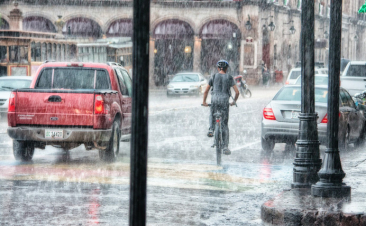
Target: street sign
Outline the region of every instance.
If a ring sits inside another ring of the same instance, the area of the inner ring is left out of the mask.
[[[361,7],[358,12],[359,13],[366,13],[366,1],[365,4],[361,6]]]

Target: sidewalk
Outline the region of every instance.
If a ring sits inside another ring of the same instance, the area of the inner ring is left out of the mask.
[[[310,226],[317,225],[332,226],[336,225],[347,226],[357,226],[366,225],[366,182],[365,178],[366,166],[366,161],[365,146],[358,150],[354,150],[349,153],[343,153],[342,167],[347,176],[343,180],[346,185],[351,186],[351,196],[350,200],[333,198],[327,198],[313,197],[311,194],[311,189],[286,189],[273,199],[266,202],[261,206],[261,217],[264,222],[276,225],[287,225],[292,226],[299,225]]]

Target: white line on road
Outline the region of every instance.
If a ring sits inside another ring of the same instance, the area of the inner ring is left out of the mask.
[[[237,151],[250,146],[260,143],[260,140],[257,140],[257,141],[247,144],[243,146],[232,149],[230,150],[233,151]]]

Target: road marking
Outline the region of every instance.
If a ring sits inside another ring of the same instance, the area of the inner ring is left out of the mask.
[[[232,149],[230,150],[233,151],[237,151],[250,146],[257,144],[261,142],[262,141],[258,140],[257,141],[247,144],[243,146]]]

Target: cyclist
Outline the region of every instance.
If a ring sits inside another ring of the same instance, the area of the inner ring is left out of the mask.
[[[203,98],[203,106],[209,106],[206,102],[207,97],[210,89],[212,86],[212,91],[210,115],[210,127],[207,136],[211,137],[213,136],[215,121],[214,123],[215,118],[213,116],[214,113],[219,110],[222,115],[222,119],[221,123],[222,127],[223,149],[223,153],[227,155],[231,155],[231,151],[228,149],[229,139],[229,131],[228,126],[229,112],[229,99],[231,95],[230,87],[233,87],[235,92],[235,97],[233,101],[230,105],[234,106],[239,96],[239,91],[233,78],[233,77],[226,73],[229,66],[228,62],[224,60],[219,60],[217,63],[218,73],[212,75],[209,80],[208,85],[204,93]]]

